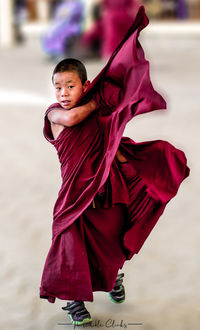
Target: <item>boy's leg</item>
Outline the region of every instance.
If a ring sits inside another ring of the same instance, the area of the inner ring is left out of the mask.
[[[116,281],[114,287],[109,293],[109,297],[113,302],[118,304],[124,302],[125,300],[125,290],[123,285],[123,281],[124,273],[121,273],[117,275]]]
[[[83,218],[83,227],[85,239],[85,243],[88,257],[88,261],[90,270],[92,287],[93,291],[104,291],[109,292],[113,289],[119,269],[121,269],[126,259],[126,252],[123,246],[123,239],[126,228],[127,215],[125,207],[121,204],[114,205],[113,207],[108,208],[104,208],[100,200],[102,198],[97,196],[95,199],[95,209],[91,206],[84,211]]]
[[[126,259],[123,247],[124,224],[125,220],[124,209],[122,205],[117,205],[113,208],[105,209],[96,201],[96,208],[90,207],[64,232],[53,241],[45,265],[40,289],[41,298],[45,298],[54,303],[56,297],[65,300],[78,302],[82,301],[81,305],[84,309],[84,301],[93,301],[92,291],[111,291],[114,286],[118,271],[123,265]],[[73,303],[68,303],[65,309],[69,312],[69,316],[73,317],[73,322],[89,322],[91,318],[89,313],[80,320],[76,310],[72,308],[69,310],[67,308],[74,307]]]
[[[111,208],[104,209],[97,197],[95,200],[95,209],[92,205],[88,207],[80,218],[80,229],[86,250],[89,267],[92,286],[93,291],[106,291],[108,292],[112,290],[114,286],[116,291],[116,278],[118,271],[123,265],[126,259],[123,247],[124,224],[126,219],[125,215],[126,213],[124,207],[121,205],[116,205]],[[73,324],[78,325],[88,323],[92,321],[90,314],[86,309],[83,301],[74,301],[67,304],[62,310],[68,311],[68,314]],[[121,275],[118,279],[118,285],[121,280]]]
[[[54,302],[56,298],[72,301],[76,300],[79,301],[93,301],[92,285],[91,284],[90,271],[84,238],[84,234],[82,230],[82,219],[77,219],[67,230],[53,240],[45,264],[42,277],[40,291],[40,297],[48,299],[50,302]]]

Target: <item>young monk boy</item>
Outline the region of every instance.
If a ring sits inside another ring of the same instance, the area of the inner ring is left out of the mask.
[[[125,257],[121,243],[124,230],[125,217],[124,210],[120,204],[114,205],[110,209],[108,204],[104,212],[105,196],[102,188],[101,194],[96,197],[88,208],[82,215],[80,220],[70,226],[70,228],[63,234],[65,247],[64,249],[68,255],[66,260],[60,261],[66,271],[64,285],[69,287],[66,291],[66,296],[76,301],[67,304],[67,307],[63,308],[68,310],[73,323],[78,325],[91,321],[90,315],[85,308],[83,301],[77,301],[83,297],[85,301],[90,299],[88,288],[88,280],[83,277],[88,277],[87,270],[85,270],[87,263],[91,263],[89,271],[94,273],[92,288],[93,292],[96,284],[96,290],[113,289],[110,294],[110,298],[115,302],[122,302],[125,298],[124,288],[122,284],[123,273],[119,275],[113,288],[113,278],[116,279],[118,269],[122,267]],[[57,142],[62,138],[61,134],[66,132],[65,128],[68,127],[69,132],[72,127],[79,124],[96,111],[97,105],[94,99],[84,105],[76,107],[81,97],[87,90],[90,84],[87,78],[86,70],[83,64],[79,61],[75,59],[65,59],[58,64],[54,70],[53,75],[53,83],[57,100],[62,108],[56,105],[48,110],[46,116],[52,135],[52,142]],[[78,224],[82,221],[87,222],[88,230],[92,233],[87,238],[87,247],[83,246],[85,239]],[[119,161],[127,161],[118,149],[116,156]],[[68,247],[72,242],[72,237],[68,242],[68,237],[73,235],[73,248],[76,243],[75,251],[72,251],[72,246]],[[95,251],[95,246],[93,240],[98,241],[100,251]],[[49,282],[41,288],[41,292],[46,288],[51,287],[51,279]],[[59,271],[57,281],[61,283],[62,273],[58,265]],[[79,146],[76,144],[74,152],[77,153],[77,162],[79,154]],[[82,256],[84,250],[90,247],[90,251],[85,251],[86,255],[91,255],[87,260],[85,255]],[[48,264],[45,269],[43,278],[50,268]],[[109,258],[112,258],[113,265],[108,267]],[[100,271],[94,263],[96,259],[100,265]],[[53,277],[56,277],[56,272],[54,267],[49,271],[54,272]],[[73,293],[77,284],[80,292]],[[78,277],[73,280],[66,278],[67,276],[74,277]],[[74,169],[75,163],[72,168],[67,168],[68,172]],[[52,261],[51,252],[47,260]],[[80,140],[76,142],[80,145],[84,142]],[[87,161],[85,160],[84,166],[87,170]],[[79,266],[81,268],[79,276],[77,269]],[[76,126],[77,131],[83,128],[79,126]],[[90,229],[91,223],[96,232]],[[112,277],[109,274],[111,269],[113,273]],[[111,256],[115,250],[116,256]],[[69,149],[70,145],[66,145],[65,148]],[[61,162],[64,168],[65,161]],[[121,188],[118,182],[117,189]],[[104,252],[107,257],[101,256]],[[80,135],[80,139],[85,137]],[[122,199],[123,204],[125,195]],[[120,193],[123,193],[123,187]],[[91,139],[95,138],[94,134]],[[74,271],[73,267],[77,268]],[[100,279],[98,284],[98,277]]]
[[[84,306],[84,301],[93,301],[93,291],[107,291],[113,302],[120,303],[126,298],[122,282],[123,274],[117,275],[124,263],[139,251],[170,199],[175,196],[181,183],[189,174],[184,153],[165,141],[152,141],[137,143],[128,138],[122,138],[123,131],[128,121],[136,115],[165,107],[165,100],[153,89],[149,76],[149,67],[137,38],[140,30],[149,24],[142,6],[132,27],[103,70],[90,85],[84,65],[79,60],[69,59],[61,61],[53,71],[53,83],[58,103],[52,105],[46,110],[45,119],[44,134],[47,140],[55,146],[61,165],[62,185],[53,211],[52,244],[47,257],[43,272],[40,291],[40,297],[52,302],[57,298],[71,301],[62,309],[67,310],[73,324],[79,325],[91,321],[91,316]]]

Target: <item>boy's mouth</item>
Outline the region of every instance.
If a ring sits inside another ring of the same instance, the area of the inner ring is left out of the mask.
[[[71,102],[72,101],[70,101],[64,100],[66,101],[61,101],[61,104],[64,106],[69,106]]]

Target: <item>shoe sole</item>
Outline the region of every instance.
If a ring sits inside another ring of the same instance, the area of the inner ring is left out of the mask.
[[[88,323],[91,323],[92,322],[92,318],[86,318],[81,321],[74,321],[70,313],[68,313],[68,317],[69,317],[72,323],[73,324],[78,326],[81,325]]]
[[[120,304],[124,302],[126,300],[124,299],[123,299],[119,301],[114,300],[111,295],[112,294],[108,293],[109,299],[113,302],[117,304]]]

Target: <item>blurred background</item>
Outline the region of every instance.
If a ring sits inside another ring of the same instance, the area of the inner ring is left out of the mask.
[[[83,60],[87,67],[89,79],[92,80],[104,66],[111,53],[124,36],[134,19],[139,6],[144,5],[151,24],[141,33],[140,41],[150,62],[150,73],[154,87],[167,99],[168,111],[157,111],[136,117],[127,126],[124,135],[138,142],[159,139],[167,140],[185,152],[191,172],[190,177],[184,181],[177,195],[170,203],[138,255],[125,264],[126,303],[119,305],[112,304],[105,293],[94,293],[95,302],[86,304],[94,319],[104,323],[110,318],[118,323],[123,319],[125,323],[139,322],[143,324],[128,326],[129,329],[156,330],[198,330],[200,322],[200,286],[199,281],[200,267],[199,258],[200,244],[199,209],[200,187],[199,147],[200,97],[199,88],[200,66],[200,0],[81,0],[58,1],[54,0],[0,0],[0,150],[1,160],[0,173],[1,177],[0,192],[1,225],[0,236],[0,330],[35,330],[72,329],[72,326],[63,324],[69,321],[61,308],[66,303],[58,300],[53,305],[39,298],[39,287],[44,264],[51,242],[51,228],[53,207],[61,184],[59,165],[55,149],[43,138],[43,119],[45,110],[55,99],[51,81],[52,72],[56,63],[64,57],[74,56]]]
[[[200,0],[96,0],[5,0],[7,1],[0,0],[0,45],[3,47],[25,42],[31,34],[38,33],[43,51],[50,59],[62,56],[70,56],[80,51],[80,56],[92,56],[108,57],[112,52],[121,40],[133,21],[139,6],[144,4],[148,16],[152,21],[178,23],[199,21],[200,17]]]

